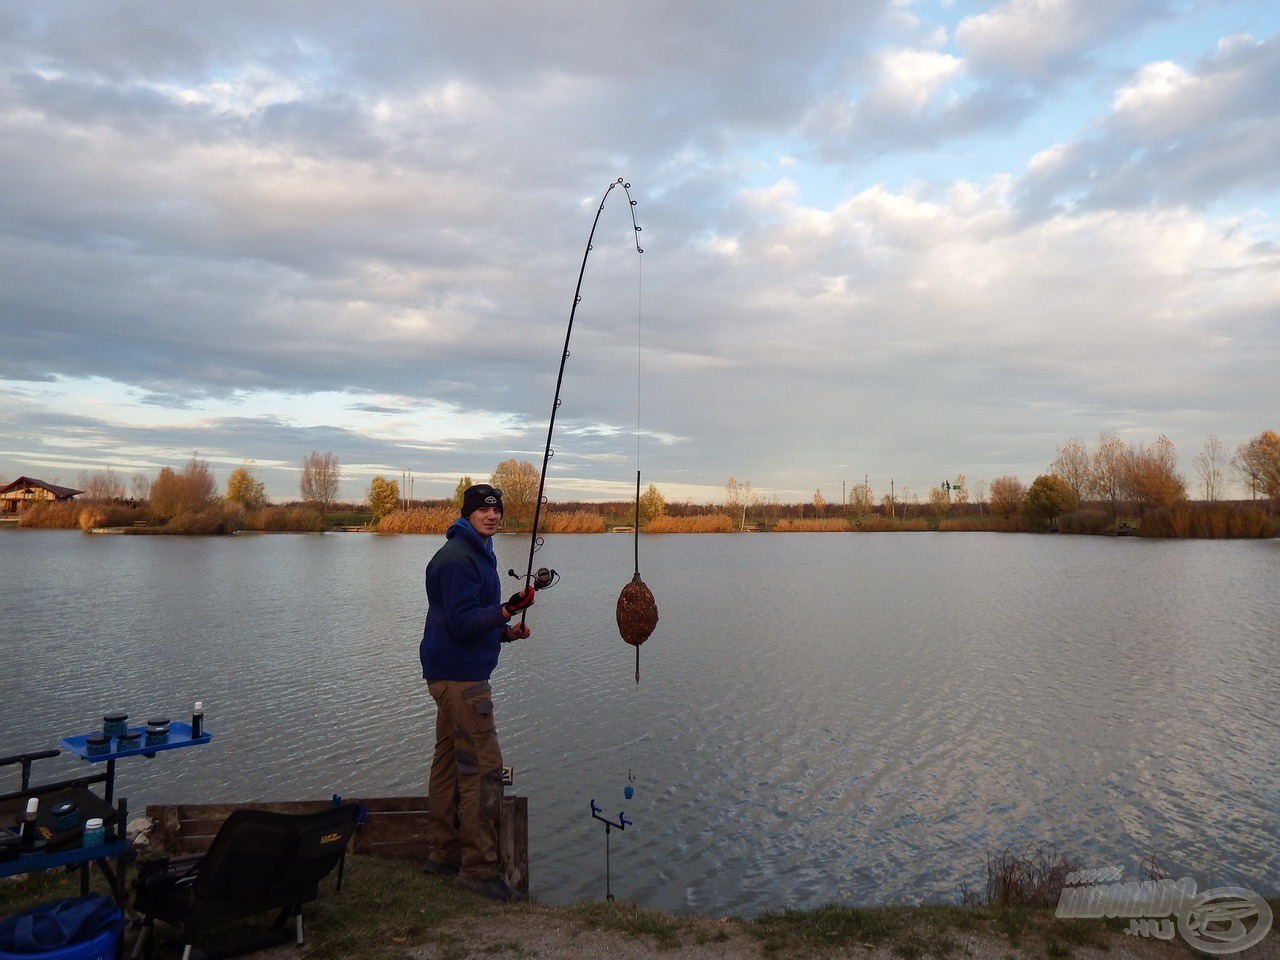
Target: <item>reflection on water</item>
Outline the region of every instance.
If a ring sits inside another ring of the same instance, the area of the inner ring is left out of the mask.
[[[1131,880],[1148,854],[1205,887],[1237,884],[1271,895],[1280,890],[1280,723],[1277,719],[1280,542],[1181,543],[1088,538],[916,533],[643,537],[640,566],[663,618],[641,653],[641,683],[613,619],[616,596],[633,571],[629,536],[549,537],[538,559],[564,577],[530,612],[533,639],[507,647],[494,682],[504,754],[529,802],[533,893],[550,904],[604,896],[605,836],[588,803],[635,822],[610,836],[613,893],[642,905],[676,911],[750,914],[783,906],[955,900],[961,884],[982,888],[988,853],[1043,840],[1084,866],[1120,865]],[[58,735],[87,732],[109,708],[180,717],[202,698],[213,744],[120,763],[120,790],[137,810],[148,803],[424,793],[433,711],[416,663],[423,610],[422,569],[441,539],[344,534],[199,538],[81,536],[77,533],[0,530],[7,587],[0,595],[0,637],[7,670],[0,707],[0,755],[55,746]],[[498,537],[499,566],[523,568],[527,539]]]

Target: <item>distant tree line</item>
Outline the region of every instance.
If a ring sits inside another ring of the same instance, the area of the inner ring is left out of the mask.
[[[174,533],[229,533],[241,529],[308,531],[326,529],[325,515],[334,509],[342,470],[334,454],[314,451],[303,460],[300,469],[301,502],[279,506],[270,504],[253,460],[246,460],[229,474],[224,494],[219,495],[211,466],[195,452],[183,468],[162,467],[154,478],[136,472],[127,491],[124,481],[110,469],[80,472],[81,499],[25,512],[20,522],[28,526],[75,527],[130,527]]]
[[[1280,502],[1280,434],[1267,429],[1232,452],[1212,435],[1192,461],[1200,497],[1191,501],[1173,443],[1164,435],[1149,443],[1125,443],[1112,430],[1099,434],[1092,447],[1076,437],[1059,446],[1048,470],[1027,486],[1015,475],[970,483],[962,473],[927,490],[924,497],[895,482],[877,498],[869,482],[854,484],[835,505],[818,489],[807,503],[787,503],[756,493],[750,480],[727,479],[723,504],[670,503],[652,482],[639,498],[639,523],[647,531],[827,529],[1055,529],[1073,532],[1112,532],[1133,525],[1167,535],[1258,536],[1274,529],[1275,506]],[[313,451],[299,464],[299,502],[280,507],[270,504],[252,459],[232,470],[220,496],[209,464],[195,453],[180,470],[164,466],[154,478],[136,472],[128,485],[110,469],[80,472],[81,502],[29,509],[26,523],[69,526],[139,525],[162,526],[174,532],[229,532],[236,529],[324,529],[336,509],[342,467],[334,454]],[[530,462],[510,459],[500,462],[487,480],[504,491],[505,530],[528,530],[536,512],[543,532],[593,532],[633,524],[638,516],[635,500],[538,504],[539,473]],[[472,476],[461,476],[451,499],[409,501],[395,479],[378,475],[369,483],[364,504],[345,504],[345,520],[364,522],[381,531],[441,532],[454,520]],[[1218,507],[1231,481],[1248,489],[1251,500]]]

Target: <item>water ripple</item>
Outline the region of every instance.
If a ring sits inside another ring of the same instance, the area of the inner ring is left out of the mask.
[[[531,610],[532,639],[507,647],[494,681],[505,760],[516,768],[516,791],[529,796],[533,892],[551,904],[603,896],[605,838],[588,802],[634,821],[609,837],[615,894],[663,910],[748,914],[781,906],[954,900],[961,884],[982,888],[986,856],[1008,846],[1046,840],[1087,867],[1119,863],[1132,876],[1149,853],[1203,887],[1232,884],[1275,894],[1280,833],[1273,813],[1280,802],[1280,670],[1274,649],[1280,550],[1275,542],[1173,543],[1057,537],[871,534],[644,538],[641,563],[663,619],[641,653],[641,684],[634,683],[634,652],[617,638],[613,604],[632,569],[629,537],[549,537],[538,560],[559,569],[563,581]],[[434,713],[416,662],[424,606],[422,570],[440,538],[330,535],[202,539],[111,537],[3,530],[0,541],[7,568],[29,573],[0,597],[0,638],[10,670],[0,708],[0,754],[43,748],[92,727],[107,708],[182,717],[196,698],[206,700],[213,745],[120,764],[121,790],[134,804],[424,792]],[[523,567],[527,540],[497,537],[500,568]],[[51,763],[75,772],[81,761],[61,757]]]

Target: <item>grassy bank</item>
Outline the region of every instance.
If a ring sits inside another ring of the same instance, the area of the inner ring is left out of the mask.
[[[301,952],[289,945],[262,955],[263,959],[306,957],[316,960],[403,960],[410,957],[473,960],[489,957],[554,957],[584,960],[591,957],[752,958],[900,957],[909,960],[926,957],[1061,958],[1093,956],[1122,946],[1126,956],[1191,957],[1195,954],[1180,938],[1167,942],[1125,936],[1123,920],[1059,920],[1049,908],[997,906],[825,907],[812,910],[780,910],[749,919],[675,916],[620,902],[592,901],[556,909],[535,904],[500,905],[454,888],[448,881],[423,875],[415,863],[357,856],[349,857],[340,893],[332,877],[324,882],[320,900],[306,909],[306,944]],[[0,916],[80,892],[77,876],[53,872],[0,882]],[[259,923],[219,928],[209,944],[259,935],[270,916]],[[171,960],[181,953],[169,927],[157,925],[156,957]],[[1241,957],[1245,960],[1276,955],[1265,951],[1277,943],[1275,933]],[[125,956],[135,935],[126,932]],[[95,875],[95,889],[104,890],[101,879]]]

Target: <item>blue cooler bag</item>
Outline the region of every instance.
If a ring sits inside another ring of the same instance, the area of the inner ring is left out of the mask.
[[[121,911],[111,898],[101,894],[90,893],[83,896],[43,904],[0,921],[0,960],[116,960],[119,936],[125,924]]]

